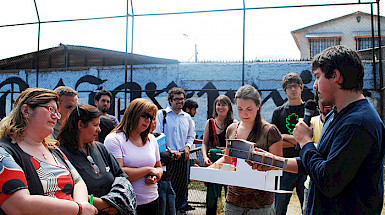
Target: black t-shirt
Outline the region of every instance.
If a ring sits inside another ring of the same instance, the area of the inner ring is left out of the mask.
[[[96,197],[100,197],[110,192],[112,183],[113,183],[115,178],[120,176],[127,177],[127,176],[123,171],[116,160],[102,144],[98,142],[93,143],[95,144],[88,144],[88,151],[101,173],[97,174],[96,175],[95,171],[90,162],[87,158],[87,155],[83,151],[79,150],[75,153],[70,150],[64,146],[60,146],[60,148],[67,157],[86,183],[89,195],[92,194]]]
[[[98,137],[99,142],[104,143],[105,137],[115,128],[115,124],[113,120],[110,117],[106,116],[100,116],[100,124],[99,126],[101,130],[101,132],[99,132]]]
[[[226,131],[227,127],[225,127],[221,133],[217,134],[218,139],[219,143],[215,143],[217,144],[216,147],[226,147],[226,139],[225,134],[226,136]],[[211,144],[211,140],[212,142],[214,138],[214,134],[213,127],[211,119],[210,118],[209,127],[209,139],[210,143],[208,144]]]
[[[304,103],[302,104],[297,106],[293,106],[286,104],[283,105],[276,108],[273,113],[272,118],[272,124],[276,125],[282,134],[288,134],[292,135],[292,133],[297,123],[299,118],[303,118],[304,116]],[[283,151],[283,156],[288,158],[293,157],[298,157],[299,155],[299,150],[295,150],[295,146],[291,148],[284,148]]]

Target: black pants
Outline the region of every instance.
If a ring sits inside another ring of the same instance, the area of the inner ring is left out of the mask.
[[[137,211],[137,215],[157,215],[158,213],[158,199],[155,200],[146,204],[140,205],[138,205],[136,209]]]
[[[176,194],[175,205],[175,207],[178,211],[182,205],[185,201],[185,198],[188,191],[187,186],[188,177],[187,175],[187,171],[189,160],[185,161],[183,156],[180,159],[170,162],[167,167],[167,172],[170,172],[172,176],[171,180],[172,186]]]

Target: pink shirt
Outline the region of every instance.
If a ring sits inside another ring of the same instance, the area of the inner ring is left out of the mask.
[[[115,158],[122,158],[123,160],[124,167],[136,168],[141,167],[147,166],[154,167],[157,161],[160,161],[159,151],[157,142],[152,134],[149,135],[149,139],[144,146],[140,147],[133,145],[130,140],[126,140],[126,136],[123,132],[113,133],[108,134],[105,140],[104,145],[111,153]],[[133,182],[131,182],[136,193],[137,205],[146,204],[155,200],[158,198],[157,184],[145,184],[145,176]]]

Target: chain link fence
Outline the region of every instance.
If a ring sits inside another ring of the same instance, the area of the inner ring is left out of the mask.
[[[198,113],[195,119],[198,139],[202,139],[205,121],[212,116],[213,102],[218,95],[225,94],[233,99],[237,89],[244,84],[251,84],[259,90],[263,98],[263,116],[268,122],[274,108],[287,101],[280,82],[283,76],[289,72],[295,72],[301,75],[305,85],[303,96],[304,101],[314,97],[312,86],[314,81],[310,69],[310,58],[329,46],[340,44],[365,51],[367,56],[365,82],[366,95],[378,103],[382,112],[382,81],[381,52],[377,55],[370,49],[384,43],[380,36],[385,28],[376,18],[379,12],[379,1],[335,2],[328,4],[314,4],[309,0],[307,5],[290,4],[291,0],[284,3],[241,1],[229,3],[226,8],[220,4],[214,5],[201,1],[193,3],[187,7],[173,1],[175,7],[153,3],[152,7],[146,7],[146,2],[120,1],[112,3],[111,10],[100,12],[96,10],[88,14],[84,11],[94,8],[106,6],[99,2],[78,3],[72,2],[56,2],[57,6],[50,5],[51,3],[35,1],[37,7],[30,7],[21,18],[11,16],[0,23],[0,47],[8,52],[0,55],[0,91],[0,118],[6,116],[12,108],[13,103],[20,92],[29,87],[40,87],[52,89],[62,85],[70,86],[79,92],[79,102],[92,104],[97,90],[106,89],[114,93],[110,113],[115,115],[120,120],[126,107],[132,99],[143,97],[152,101],[161,109],[167,106],[167,90],[175,86],[183,88],[188,96],[197,101],[199,105]],[[190,183],[188,202],[197,209],[186,213],[191,214],[205,214],[205,187],[202,182]],[[75,18],[59,10],[68,7],[74,10]],[[201,152],[197,152],[198,160],[203,163]],[[223,196],[218,210],[223,212]],[[22,1],[15,1],[13,6],[22,5]],[[1,10],[12,10],[3,5]],[[237,113],[234,105],[235,117]]]

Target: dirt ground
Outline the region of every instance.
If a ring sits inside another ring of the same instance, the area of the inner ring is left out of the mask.
[[[300,205],[299,200],[295,192],[294,192],[291,199],[289,204],[288,209],[287,215],[300,215],[301,213],[301,209]],[[206,192],[202,190],[197,190],[189,189],[189,202],[199,202],[203,203],[205,202]],[[204,205],[200,204],[192,204],[195,208],[195,210],[186,212],[189,215],[201,215],[205,214],[205,209]],[[218,207],[224,206],[222,205],[225,200],[223,197],[221,203],[219,203]],[[223,215],[223,210],[220,210],[216,213],[219,215]]]
[[[298,197],[296,194],[293,194],[293,195],[290,201],[288,208],[287,215],[297,215],[301,214],[300,205]],[[381,215],[385,215],[385,201],[384,204],[381,214]]]
[[[293,193],[292,197],[291,197],[287,212],[287,215],[298,215],[302,214],[301,209],[300,203],[298,197],[296,193]]]
[[[189,202],[202,203],[204,204],[193,204],[193,205],[196,209],[192,211],[187,212],[187,215],[201,215],[205,214],[205,207],[204,205],[206,193],[204,190],[197,190],[189,189]],[[302,214],[299,200],[297,195],[295,191],[291,198],[288,208],[287,215],[300,215]],[[223,197],[221,203],[219,203],[218,207],[222,207],[222,203],[226,200]],[[384,205],[381,215],[385,215],[385,202]],[[223,210],[220,210],[216,213],[219,215],[223,215]],[[200,187],[205,189],[204,185]]]

